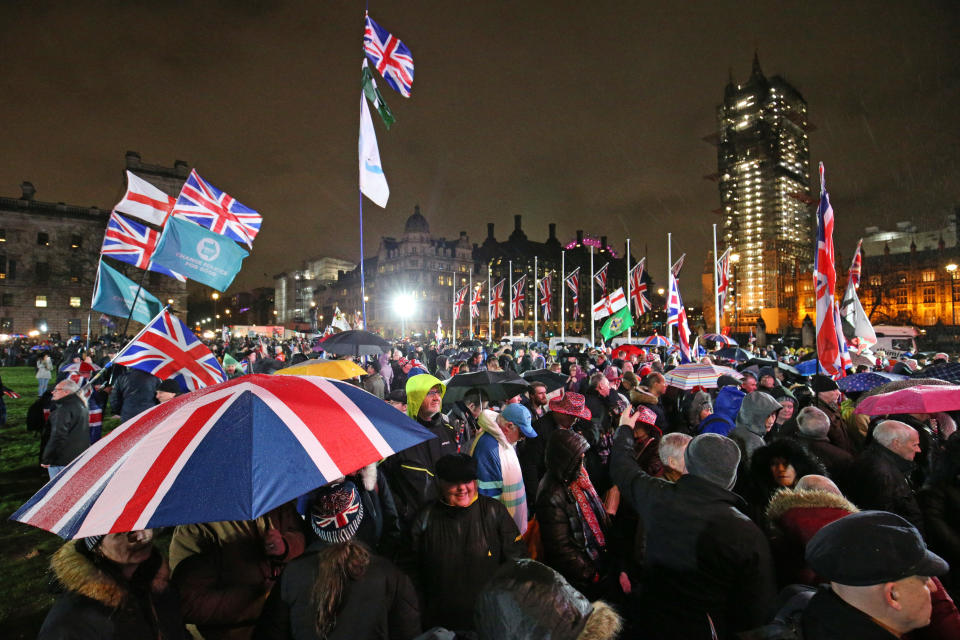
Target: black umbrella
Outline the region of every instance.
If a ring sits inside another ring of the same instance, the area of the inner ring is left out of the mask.
[[[339,355],[351,355],[355,356],[366,355],[378,355],[382,353],[388,353],[392,347],[390,343],[371,332],[360,330],[349,330],[332,335],[319,344],[328,353]]]
[[[960,363],[941,363],[928,366],[921,370],[914,373],[912,377],[933,378],[955,383],[960,383]]]
[[[790,373],[801,378],[803,375],[798,369],[777,360],[766,359],[762,358],[752,358],[746,362],[744,367],[740,369],[741,371],[748,366],[756,365],[758,369],[765,367],[778,368],[785,372]]]
[[[538,369],[522,373],[521,377],[530,383],[537,382],[543,383],[546,387],[546,390],[548,394],[564,387],[569,378],[569,376],[554,372],[547,369]]]
[[[726,347],[711,353],[711,355],[728,360],[742,362],[749,360],[752,356],[750,353],[739,347]]]
[[[446,392],[442,401],[445,406],[450,405],[464,398],[469,391],[477,389],[483,390],[491,402],[501,402],[513,397],[529,389],[529,382],[519,377],[514,372],[490,371],[477,371],[455,375],[446,382]]]

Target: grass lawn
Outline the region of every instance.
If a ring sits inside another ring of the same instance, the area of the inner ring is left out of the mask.
[[[8,639],[35,638],[45,615],[53,601],[47,570],[50,555],[64,543],[58,536],[8,519],[11,514],[45,484],[48,477],[46,470],[39,467],[39,433],[26,430],[26,412],[36,398],[37,387],[33,367],[2,367],[0,371],[4,384],[22,395],[20,399],[4,398],[7,408],[7,423],[0,431],[0,627],[3,637]],[[118,424],[118,418],[104,419],[104,432]]]

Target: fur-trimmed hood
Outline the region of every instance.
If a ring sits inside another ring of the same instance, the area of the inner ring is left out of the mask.
[[[91,558],[78,550],[77,545],[84,542],[72,540],[63,545],[52,557],[50,566],[56,580],[65,589],[96,601],[108,607],[115,609],[120,607],[130,595],[128,587],[97,566]],[[166,590],[169,583],[170,569],[166,559],[163,560],[151,582],[151,592],[160,593]],[[153,553],[159,556],[159,552],[154,548]]]
[[[779,487],[774,481],[770,469],[771,462],[775,458],[782,458],[795,468],[796,480],[808,475],[826,475],[826,471],[822,463],[818,458],[799,442],[790,438],[780,438],[770,443],[756,449],[751,456],[750,465],[750,472],[757,485],[771,491]]]
[[[841,509],[853,514],[860,510],[851,502],[844,497],[827,491],[813,490],[782,489],[772,497],[766,511],[768,521],[773,522],[780,519],[787,511],[797,508],[808,508]]]
[[[622,619],[605,601],[596,601],[592,603],[593,610],[580,634],[577,636],[577,640],[613,640],[618,637],[622,628]]]

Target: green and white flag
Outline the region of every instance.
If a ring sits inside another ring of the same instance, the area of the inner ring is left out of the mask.
[[[604,340],[608,340],[626,331],[635,325],[634,324],[629,307],[625,306],[623,308],[609,316],[601,328],[600,332]]]
[[[367,60],[365,57],[362,64],[361,85],[364,93],[366,97],[373,105],[379,114],[388,130],[395,123],[395,119],[389,107],[386,103],[376,84],[374,77],[368,66]]]

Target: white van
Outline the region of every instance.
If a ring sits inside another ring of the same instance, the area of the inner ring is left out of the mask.
[[[915,354],[917,350],[915,338],[919,335],[919,331],[912,326],[877,325],[873,327],[877,338],[877,344],[872,347],[872,351],[883,350],[887,356],[898,357],[905,353]]]
[[[591,346],[589,338],[568,336],[563,338],[559,337],[550,337],[548,344],[548,350],[552,355],[556,355],[561,344],[562,345],[579,345],[581,351],[584,351]]]

